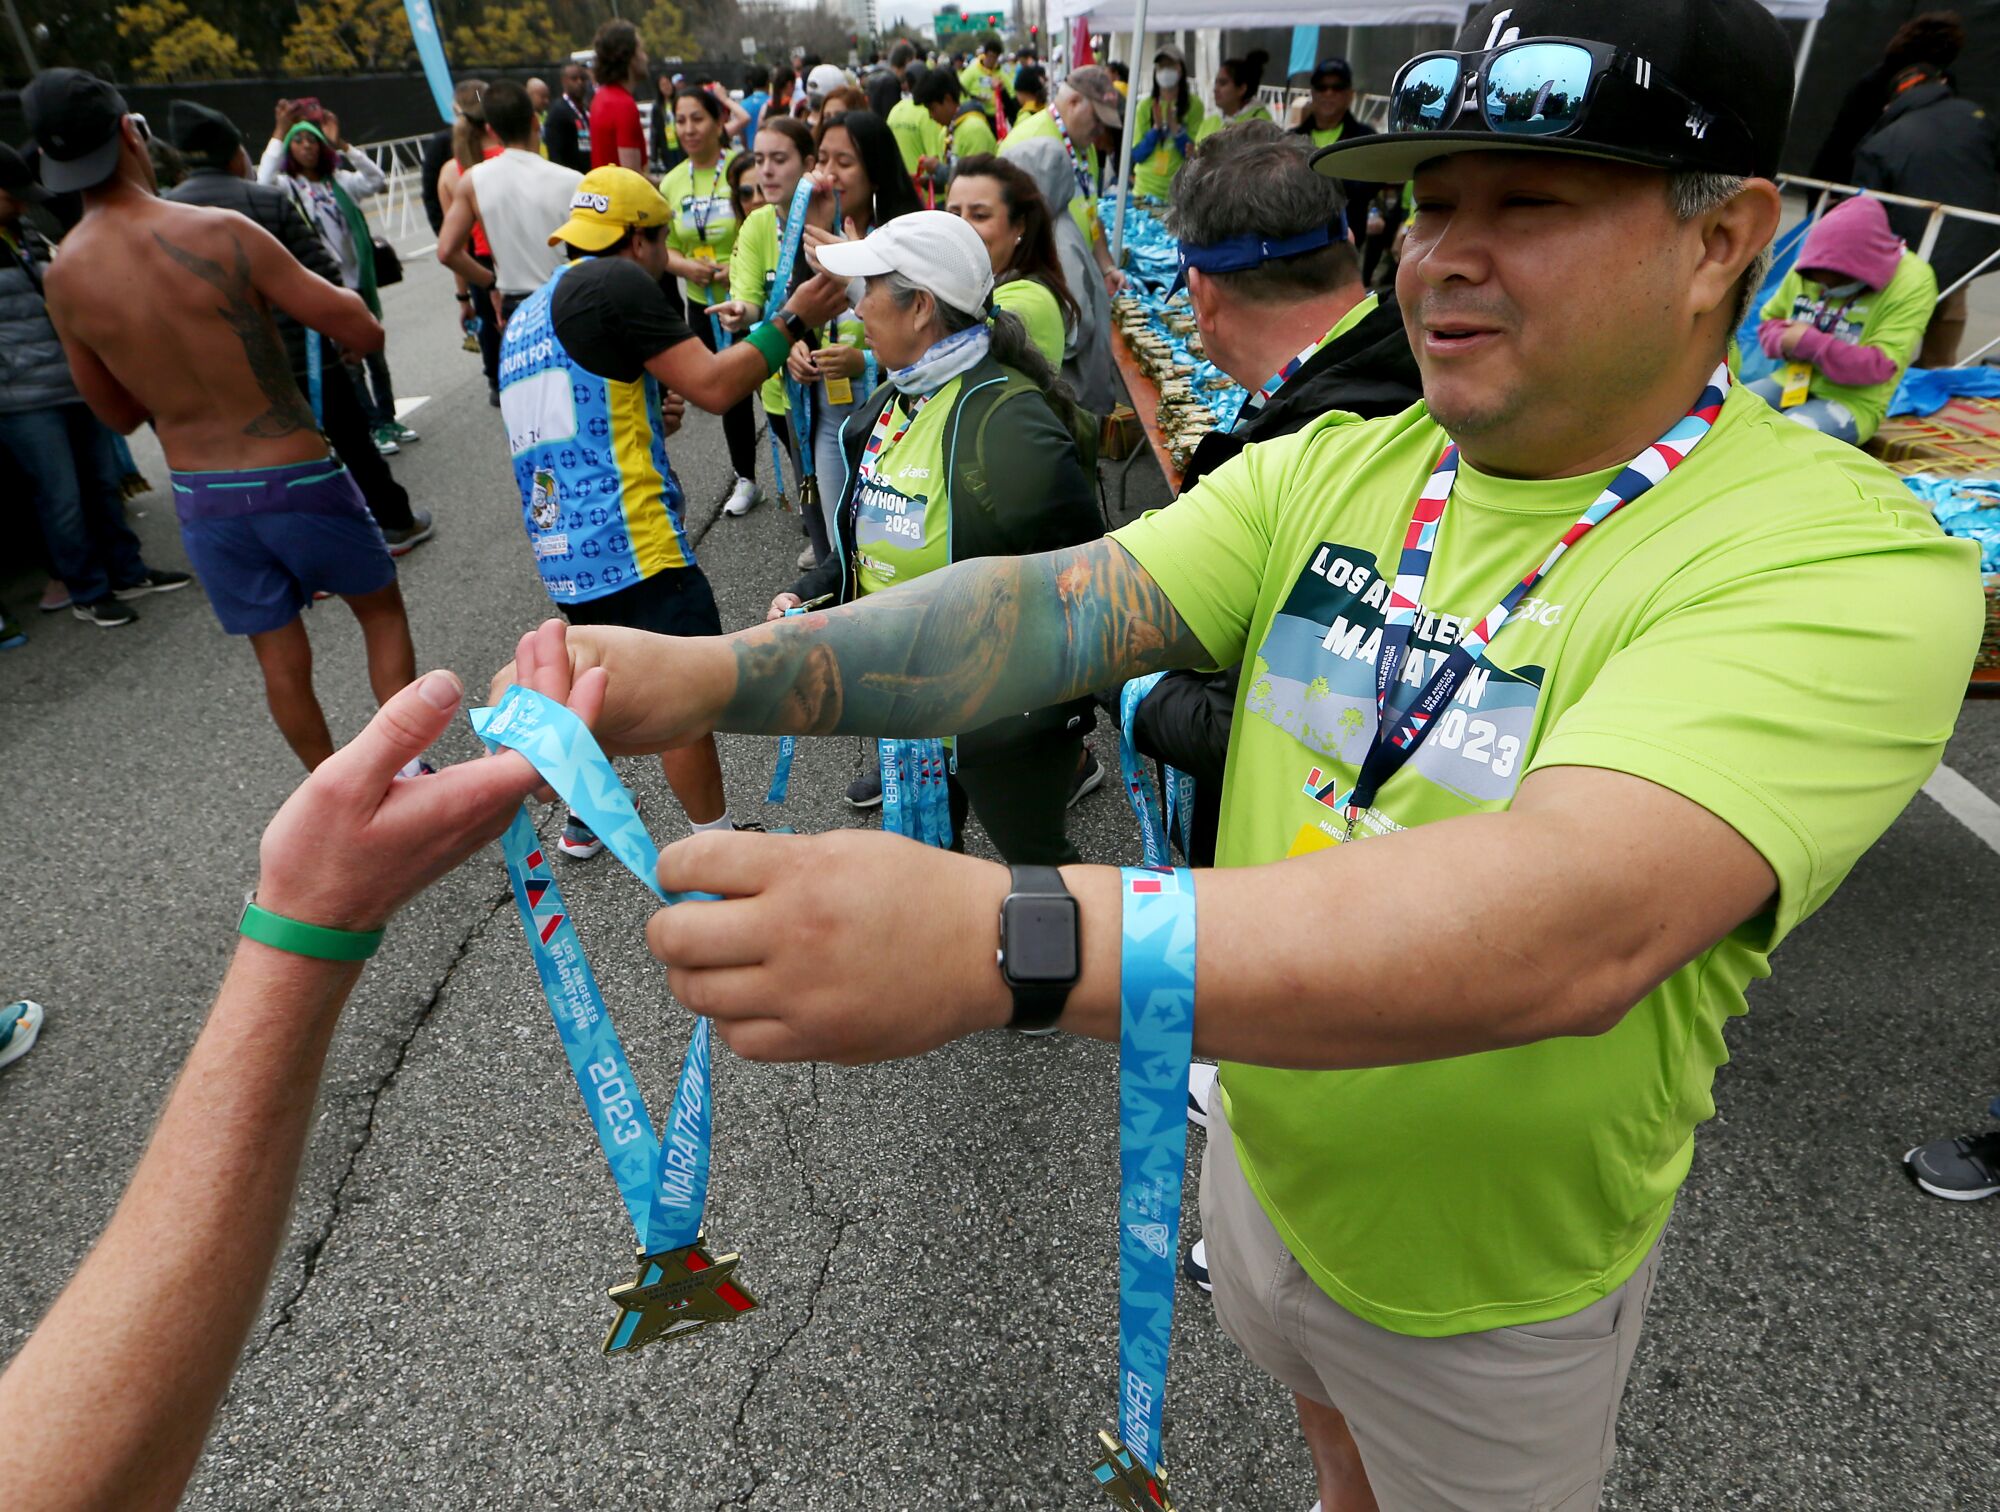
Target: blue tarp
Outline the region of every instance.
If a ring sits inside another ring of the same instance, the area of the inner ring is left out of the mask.
[[[2000,369],[1988,367],[1907,370],[1887,411],[1890,416],[1907,415],[1927,416],[1941,409],[1951,398],[1960,396],[1987,397],[2000,396]]]
[[[1989,574],[2000,572],[2000,481],[1968,478],[1949,478],[1923,473],[1905,476],[1903,482],[1928,505],[1946,534],[1975,541],[1982,551],[1981,571]]]

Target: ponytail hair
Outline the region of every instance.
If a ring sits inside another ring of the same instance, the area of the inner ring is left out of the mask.
[[[1246,102],[1254,100],[1263,82],[1264,71],[1270,60],[1270,55],[1266,50],[1256,49],[1243,58],[1233,58],[1224,60],[1221,66],[1228,70],[1230,77],[1243,91]]]
[[[451,128],[452,155],[463,172],[477,165],[483,158],[485,126],[484,99],[487,84],[484,80],[470,79],[459,82],[454,91],[455,116]]]

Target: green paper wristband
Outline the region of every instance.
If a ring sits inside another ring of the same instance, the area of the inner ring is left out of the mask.
[[[384,930],[352,931],[305,923],[262,909],[247,894],[237,928],[240,934],[267,946],[294,954],[316,959],[341,962],[365,960],[376,952],[383,937]]]
[[[773,376],[783,368],[791,349],[791,340],[775,322],[767,320],[760,323],[749,332],[746,339],[765,359]]]

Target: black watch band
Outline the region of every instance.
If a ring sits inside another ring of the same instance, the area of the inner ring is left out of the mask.
[[[798,342],[805,340],[810,329],[801,316],[787,308],[781,308],[773,318],[774,322],[783,330],[791,341]]]
[[[1080,973],[1080,908],[1068,891],[1057,868],[1045,866],[1013,866],[1010,892],[1001,906],[998,966],[1015,1004],[1008,1028],[1024,1032],[1047,1032],[1053,1030]]]

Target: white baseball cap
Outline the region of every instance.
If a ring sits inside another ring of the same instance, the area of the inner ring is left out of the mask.
[[[848,82],[846,73],[840,66],[830,63],[821,63],[811,70],[807,78],[807,91],[809,95],[822,98],[834,90],[845,86]]]
[[[976,231],[961,217],[942,211],[929,210],[906,213],[859,240],[823,245],[816,254],[822,268],[838,277],[855,279],[895,272],[933,294],[940,302],[968,315],[986,312],[994,281],[988,250]]]

